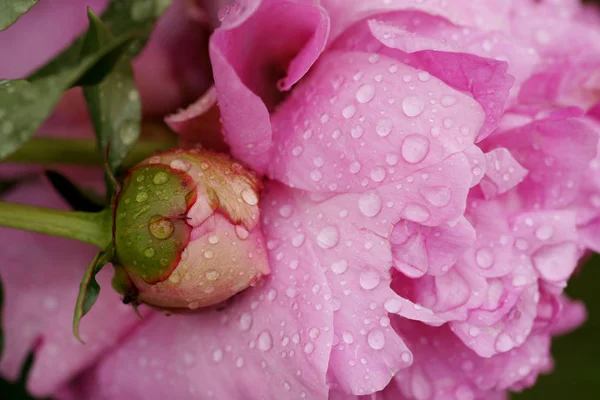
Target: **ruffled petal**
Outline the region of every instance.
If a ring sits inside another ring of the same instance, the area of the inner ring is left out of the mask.
[[[317,5],[302,1],[252,0],[241,6],[232,8],[223,21],[223,26],[215,31],[210,40],[210,55],[214,73],[215,85],[222,117],[225,137],[234,155],[257,171],[263,172],[269,161],[264,155],[271,146],[271,129],[268,112],[282,99],[276,83],[281,79],[279,89],[287,90],[305,74],[324,48],[329,33],[329,19],[327,13]]]

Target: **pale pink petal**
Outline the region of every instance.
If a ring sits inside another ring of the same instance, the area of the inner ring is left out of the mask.
[[[486,174],[480,185],[486,199],[492,198],[502,194],[508,191],[520,183],[527,176],[527,170],[520,165],[512,156],[508,150],[503,148],[498,148],[486,153]]]
[[[466,219],[461,218],[458,222],[435,227],[428,227],[407,221],[401,221],[395,225],[390,238],[394,263],[394,267],[409,277],[416,278],[426,273],[430,275],[441,275],[447,272],[464,252],[475,242],[475,231]],[[437,196],[443,195],[437,190]]]
[[[381,57],[375,54],[330,52],[320,59],[306,84],[299,85],[273,115],[274,147],[272,161],[269,167],[270,175],[294,187],[327,192],[363,191],[400,180],[417,171],[436,164],[471,144],[482,123],[483,114],[475,101],[430,76],[387,57]],[[438,107],[431,104],[432,98],[438,102],[445,96],[451,97],[456,101],[452,106]],[[465,116],[455,123],[452,118],[458,114]]]
[[[416,2],[409,0],[323,0],[323,4],[332,17],[332,40],[354,23],[365,18],[382,13],[404,10],[416,10],[444,18],[457,25],[471,26],[489,30],[506,30],[509,24],[508,17],[508,3],[500,0],[458,0],[451,4],[433,0],[427,0]]]
[[[334,311],[334,333],[328,375],[332,388],[356,394],[369,394],[385,388],[394,372],[410,364],[410,352],[389,325],[387,302],[398,298],[389,287],[390,279],[391,256],[389,242],[376,232],[389,230],[391,226],[389,218],[392,210],[383,210],[376,216],[365,216],[358,208],[361,196],[356,194],[338,195],[330,198],[318,196],[273,185],[267,199],[272,210],[265,219],[265,226],[284,227],[290,233],[273,235],[272,254],[290,254],[287,269],[302,271],[306,261],[318,266],[325,274],[328,293],[322,285],[312,286],[311,291],[323,297]],[[294,297],[302,295],[292,288],[288,294]],[[313,305],[317,310],[324,305],[316,301]],[[320,334],[315,328],[308,333],[315,336]],[[303,256],[313,260],[303,261]]]
[[[598,140],[598,134],[591,125],[574,116],[570,112],[565,115],[558,113],[551,114],[547,117],[515,129],[499,133],[486,140],[485,145],[491,148],[502,147],[507,148],[519,164],[529,171],[527,178],[518,186],[518,191],[531,206],[535,205],[550,208],[560,208],[571,204],[577,197],[581,186],[585,180],[582,172],[587,168],[590,161],[596,156]]]
[[[16,379],[29,351],[35,350],[35,361],[29,376],[28,389],[35,395],[44,396],[52,394],[55,390],[100,358],[124,335],[140,322],[131,307],[122,304],[118,295],[112,289],[110,283],[112,269],[110,265],[98,275],[98,281],[103,289],[94,308],[82,321],[80,332],[85,345],[76,340],[72,332],[73,309],[83,273],[96,252],[91,246],[64,239],[21,231],[2,228],[0,232],[1,241],[4,245],[0,266],[5,296],[3,311],[4,342],[4,352],[0,366],[3,375],[11,379]],[[19,187],[5,196],[4,200],[54,208],[65,208],[64,204],[47,184],[31,183]]]
[[[539,373],[547,371],[551,366],[549,351],[549,337],[542,335],[531,336],[522,346],[507,353],[495,356],[489,359],[479,357],[458,340],[447,327],[433,328],[421,324],[398,319],[393,320],[396,328],[414,350],[415,361],[412,366],[399,372],[394,379],[407,399],[430,399],[434,400],[462,398],[502,398],[504,390],[520,390],[525,387],[531,386]]]
[[[235,7],[227,14],[222,27],[216,30],[210,41],[210,55],[214,73],[215,86],[223,119],[224,134],[234,156],[261,173],[270,161],[263,155],[271,147],[271,128],[269,120],[269,112],[282,98],[276,82],[283,77],[281,89],[288,89],[305,74],[324,48],[329,28],[329,20],[325,11],[319,6],[305,2],[253,0],[241,7]]]
[[[403,12],[390,16],[391,24],[364,21],[352,27],[333,44],[334,48],[349,51],[367,51],[389,56],[428,73],[438,78],[455,89],[468,93],[479,102],[486,114],[485,124],[478,133],[477,139],[481,140],[490,134],[496,127],[504,110],[510,91],[515,79],[507,73],[508,64],[506,62],[480,56],[478,51],[472,53],[468,50],[458,48],[450,53],[454,46],[446,44],[447,40],[441,40],[444,44],[441,51],[433,43],[439,39],[419,36],[408,36],[393,32],[397,18],[405,18]],[[446,98],[439,104],[449,106],[454,104],[454,99]],[[394,40],[397,35],[402,40]],[[407,20],[410,21],[410,13]]]

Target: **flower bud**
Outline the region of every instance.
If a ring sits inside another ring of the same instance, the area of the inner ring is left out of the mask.
[[[226,156],[207,151],[195,150],[174,150],[153,156],[134,167],[126,178],[118,197],[115,216],[116,271],[112,286],[124,296],[124,302],[141,302],[160,309],[178,311],[214,305],[257,283],[262,276],[270,273],[263,236],[259,224],[258,198],[262,183],[254,174]]]

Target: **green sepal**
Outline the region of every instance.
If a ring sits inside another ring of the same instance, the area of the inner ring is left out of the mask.
[[[126,55],[121,55],[111,73],[99,83],[89,86],[85,86],[83,91],[96,135],[99,151],[104,154],[108,169],[106,178],[107,186],[107,196],[110,200],[115,190],[115,185],[111,175],[115,173],[139,137],[141,129],[141,107],[140,96],[135,86],[134,75],[130,60]],[[90,23],[90,28],[82,49],[83,54],[94,54],[98,49],[111,44],[115,39],[108,29],[92,12],[88,11]]]
[[[115,216],[115,238],[116,258],[130,276],[135,275],[151,285],[168,278],[180,260],[181,254],[189,242],[191,228],[186,221],[186,213],[195,200],[197,192],[195,182],[185,172],[177,171],[165,165],[149,164],[134,168],[126,178],[118,198]]]
[[[13,24],[23,15],[28,12],[31,8],[37,4],[39,0],[2,0],[2,4],[0,6],[0,31],[5,30]]]
[[[95,278],[97,274],[102,268],[106,264],[111,262],[114,254],[114,248],[111,244],[108,248],[98,253],[89,265],[84,274],[80,287],[79,292],[75,306],[73,324],[73,331],[74,335],[79,341],[83,343],[79,335],[79,327],[81,319],[84,316],[89,312],[99,296],[100,287]]]

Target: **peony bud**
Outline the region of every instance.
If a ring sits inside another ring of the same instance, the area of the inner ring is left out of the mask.
[[[253,285],[270,272],[263,236],[259,226],[258,195],[262,184],[254,174],[226,156],[207,151],[194,149],[170,151],[153,156],[134,167],[126,178],[118,197],[115,218],[116,271],[112,286],[123,295],[125,302],[141,302],[164,310],[179,311],[214,305]]]

